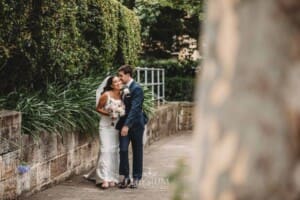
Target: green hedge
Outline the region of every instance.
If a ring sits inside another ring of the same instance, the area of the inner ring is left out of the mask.
[[[177,59],[157,59],[155,60],[144,60],[140,61],[139,66],[143,67],[154,68],[161,68],[165,69],[166,78],[167,77],[173,77],[178,75],[179,74],[184,77],[194,77],[196,68],[197,67],[199,62],[195,61],[186,60],[182,61],[178,61]]]
[[[0,94],[6,94],[12,91],[21,88],[29,88],[32,90],[38,90],[45,89],[49,83],[56,82],[68,82],[83,76],[88,73],[98,72],[102,72],[125,63],[136,64],[138,55],[140,50],[140,25],[138,20],[132,12],[115,0],[44,0],[30,1],[26,0],[14,1],[7,1],[0,1],[0,78],[1,82],[0,87]]]
[[[122,9],[121,11],[120,9],[120,14],[121,22],[119,26],[120,33],[119,36],[119,47],[120,51],[122,51],[120,60],[121,60],[125,63],[136,65],[138,60],[138,56],[137,52],[141,52],[141,34],[140,36],[141,28],[140,23],[138,19],[135,15],[134,13],[127,9]],[[131,25],[134,24],[134,26]]]
[[[194,99],[195,79],[196,78],[186,77],[166,77],[165,82],[166,86],[165,84],[166,89],[165,90],[165,97],[167,101],[193,101]]]

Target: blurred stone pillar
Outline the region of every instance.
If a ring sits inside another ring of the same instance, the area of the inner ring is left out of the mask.
[[[193,199],[210,200],[235,200],[239,199],[252,200],[280,200],[299,199],[300,179],[300,165],[299,161],[300,149],[300,0],[209,0],[206,14],[207,18],[204,29],[205,47],[204,66],[203,71],[198,79],[196,96],[197,104],[195,114],[196,121],[194,130],[195,152],[193,162]]]

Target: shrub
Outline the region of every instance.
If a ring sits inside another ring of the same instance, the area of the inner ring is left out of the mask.
[[[138,54],[141,50],[141,38],[140,34],[141,30],[140,24],[138,18],[128,9],[123,9],[121,10],[120,11],[120,19],[119,32],[120,30],[119,37],[119,48],[122,53],[119,54],[120,56],[119,60],[124,63],[135,65],[137,64],[138,60]]]
[[[162,60],[143,60],[138,64],[142,67],[153,68],[161,68],[165,69],[165,73],[166,77],[173,77],[178,75],[179,74],[184,77],[194,77],[196,68],[197,67],[199,62],[195,61],[189,61],[187,60],[183,61],[179,61],[176,59],[164,59]]]
[[[13,109],[22,112],[22,133],[35,135],[42,132],[57,133],[63,134],[63,133],[71,131],[76,131],[84,133],[95,133],[98,129],[98,115],[95,109],[95,92],[102,78],[100,76],[96,78],[91,77],[71,82],[66,86],[54,84],[50,84],[46,92],[42,93],[38,92],[30,93],[26,91],[13,92],[6,96],[0,97],[0,107],[7,109]]]
[[[166,100],[169,101],[192,101],[195,99],[194,98],[195,78],[187,77],[166,77],[166,83],[165,88],[166,86],[165,92]]]
[[[66,83],[90,73],[106,71],[116,65],[120,65],[126,63],[135,64],[140,50],[140,25],[138,20],[132,12],[115,0],[59,0],[29,1],[22,0],[18,1],[0,1],[0,17],[1,21],[0,26],[0,94],[7,94],[12,91],[21,88],[29,88],[33,91],[46,89],[48,84],[55,82]]]

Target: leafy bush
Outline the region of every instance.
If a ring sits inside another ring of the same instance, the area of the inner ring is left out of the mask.
[[[71,131],[77,131],[85,133],[95,133],[98,129],[98,115],[95,109],[95,92],[102,78],[98,77],[99,78],[85,78],[77,82],[71,82],[66,86],[51,84],[48,88],[46,92],[42,94],[37,92],[33,93],[19,92],[13,92],[6,96],[0,97],[0,107],[15,110],[22,112],[22,133],[35,135],[44,131],[51,133],[63,133]]]
[[[198,62],[194,61],[184,60],[186,61],[181,61],[181,62],[176,59],[166,59],[160,60],[156,59],[158,60],[142,60],[139,64],[139,66],[143,67],[152,68],[161,68],[165,69],[165,73],[166,77],[172,77],[176,76],[180,74],[183,77],[194,77],[196,68],[198,66]]]
[[[143,54],[146,56],[151,56],[162,59],[171,58],[172,56],[172,52],[178,52],[187,45],[181,44],[180,39],[181,36],[188,36],[196,40],[198,39],[200,28],[199,26],[201,22],[200,16],[203,12],[204,2],[203,0],[147,0],[120,0],[129,7],[134,7],[134,10],[140,19],[142,27]]]
[[[115,0],[61,0],[27,1],[22,0],[18,1],[0,1],[0,78],[1,82],[0,87],[0,94],[7,94],[12,91],[21,88],[30,88],[32,91],[45,89],[47,85],[53,82],[67,83],[94,71],[102,72],[111,68],[115,65],[120,65],[126,63],[135,64],[140,50],[140,26],[138,18],[128,9]]]
[[[154,112],[154,101],[152,99],[152,91],[148,88],[145,86],[143,87],[144,95],[143,110],[147,115],[149,117],[153,116]]]
[[[122,9],[121,11],[120,9],[120,18],[121,22],[119,28],[119,49],[123,52],[118,55],[122,56],[118,59],[120,60],[124,63],[133,64],[133,65],[137,64],[138,58],[138,54],[141,50],[141,37],[140,35],[141,29],[139,21],[134,14],[130,10],[126,9]]]
[[[195,79],[196,78],[186,77],[166,77],[166,83],[165,81],[166,87],[165,94],[167,102],[168,101],[193,101],[194,97]]]

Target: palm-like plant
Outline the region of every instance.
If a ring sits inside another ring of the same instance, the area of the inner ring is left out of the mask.
[[[97,86],[103,81],[103,76],[96,77],[89,77],[76,81],[71,82],[66,86],[58,85],[53,83],[49,85],[47,90],[43,93],[39,92],[32,93],[20,92],[13,92],[4,97],[0,97],[0,108],[16,110],[22,112],[22,133],[37,136],[39,133],[44,132],[60,134],[73,131],[83,133],[91,133],[89,134],[97,133],[98,128],[99,116],[95,109],[95,97]],[[144,92],[145,98],[143,106],[144,111],[150,116],[152,115],[154,108],[151,91],[144,87]]]

